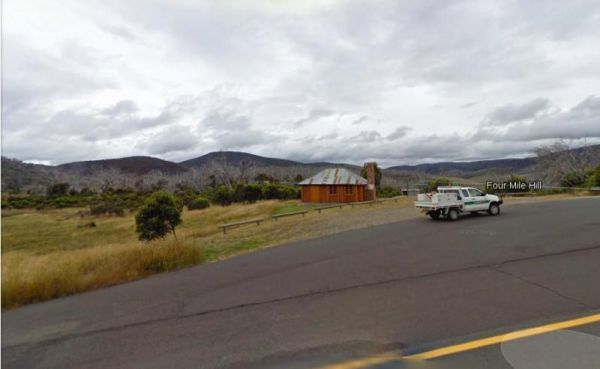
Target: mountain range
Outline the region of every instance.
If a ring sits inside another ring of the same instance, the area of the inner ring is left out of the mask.
[[[386,169],[390,170],[412,172],[418,172],[430,175],[460,176],[473,176],[486,173],[487,172],[504,173],[508,172],[513,173],[522,173],[532,170],[536,163],[535,157],[527,157],[516,159],[506,159],[486,160],[466,162],[443,162],[414,165],[407,165],[393,166]]]
[[[97,183],[109,174],[121,176],[120,183],[156,174],[165,178],[189,175],[197,169],[206,173],[227,167],[237,171],[242,167],[251,168],[256,172],[269,173],[274,176],[293,178],[298,174],[309,176],[326,167],[339,166],[358,171],[361,166],[339,163],[320,162],[306,163],[290,160],[260,156],[244,152],[226,151],[218,151],[178,163],[147,156],[136,156],[112,159],[73,162],[54,166],[25,163],[19,160],[2,157],[2,191],[19,191],[32,186],[44,186],[62,180],[70,180],[85,184],[86,180],[93,178]],[[438,176],[447,176],[467,178],[492,173],[496,175],[535,173],[536,161],[534,157],[527,158],[487,160],[464,162],[445,162],[411,165],[392,166],[383,170],[384,176],[393,177],[406,172],[423,177]],[[590,147],[596,152],[600,152],[600,144]],[[572,151],[577,155],[579,148]]]

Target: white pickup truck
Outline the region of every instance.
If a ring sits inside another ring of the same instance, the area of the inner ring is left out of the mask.
[[[502,198],[498,196],[484,193],[477,189],[472,187],[448,186],[438,187],[437,193],[427,194],[419,194],[415,203],[415,207],[421,210],[435,220],[441,217],[445,217],[450,220],[454,220],[458,219],[460,213],[466,212],[475,213],[481,211],[485,211],[494,216],[499,215],[500,211],[500,206],[503,202]]]

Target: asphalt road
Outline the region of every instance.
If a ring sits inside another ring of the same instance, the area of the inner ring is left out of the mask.
[[[418,352],[510,327],[579,314],[600,309],[600,198],[506,205],[499,217],[467,216],[455,222],[437,221],[421,218],[359,230],[273,248],[215,263],[157,276],[135,282],[15,309],[2,314],[2,368],[298,368],[384,352]]]

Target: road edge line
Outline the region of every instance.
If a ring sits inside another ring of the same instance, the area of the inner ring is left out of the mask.
[[[439,348],[420,353],[408,355],[394,354],[380,355],[330,364],[318,367],[320,369],[358,369],[363,368],[367,365],[378,365],[393,361],[406,359],[411,360],[428,360],[486,347],[505,342],[511,341],[564,329],[571,328],[596,323],[600,323],[600,313],[590,315],[581,317],[518,330],[508,333],[497,335]]]
[[[463,343],[440,348],[420,353],[404,356],[405,359],[427,360],[472,350],[505,342],[547,333],[558,330],[570,328],[600,322],[600,313],[559,322],[551,323],[536,327],[523,329],[507,333],[475,340]]]

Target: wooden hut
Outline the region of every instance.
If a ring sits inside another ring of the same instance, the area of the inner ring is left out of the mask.
[[[301,187],[301,202],[332,203],[360,202],[371,199],[368,188],[368,180],[362,177],[345,168],[330,168],[322,171],[311,177],[304,180],[299,183]]]

